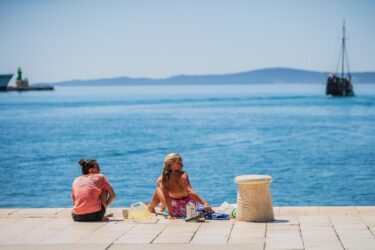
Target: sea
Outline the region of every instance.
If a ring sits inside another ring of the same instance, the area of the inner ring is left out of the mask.
[[[96,159],[117,194],[113,207],[126,207],[135,202],[149,202],[156,187],[156,180],[161,172],[164,157],[171,152],[180,152],[193,189],[213,206],[218,206],[224,202],[236,203],[237,187],[234,181],[235,176],[258,174],[272,176],[271,191],[274,206],[330,206],[375,205],[375,84],[354,84],[356,96],[347,98],[325,96],[325,84],[281,84],[205,85],[78,86],[56,87],[54,91],[0,92],[0,204],[0,208],[21,207],[72,207],[71,188],[73,180],[82,174],[78,163],[80,159]]]

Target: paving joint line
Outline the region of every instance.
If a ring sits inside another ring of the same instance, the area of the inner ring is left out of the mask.
[[[233,230],[235,223],[236,222],[233,222],[229,231],[229,233],[228,237],[226,241],[226,244],[228,244]]]
[[[116,241],[128,232],[136,226],[134,225],[132,225],[129,229],[124,232],[119,236],[112,241],[104,250],[108,250],[109,249],[113,246]]]
[[[132,225],[129,229],[124,232],[119,236],[113,240],[111,244],[106,248],[104,249],[107,250],[116,242],[116,241],[127,233],[136,226],[134,225]]]
[[[265,228],[264,238],[265,240],[264,241],[263,250],[267,249],[266,248],[267,241],[267,237],[268,225],[270,223],[266,223]]]
[[[94,232],[100,228],[105,226],[106,224],[107,223],[102,223],[104,224],[100,226],[91,231],[90,232],[89,234],[85,235],[84,235],[78,239],[78,240],[74,242],[76,244],[81,240],[83,239]],[[82,223],[80,222],[74,222],[77,223]],[[64,231],[66,228],[63,230]]]
[[[7,216],[8,216],[21,210],[21,208],[17,209],[15,209],[15,211],[8,213]]]
[[[375,239],[375,230],[374,232],[371,230],[369,225],[367,225],[367,224],[364,220],[362,216],[363,215],[359,213],[358,216],[361,220],[366,226],[367,230],[371,233],[369,234],[372,234]]]
[[[103,250],[108,250],[109,248],[113,246],[114,242],[112,242]]]
[[[159,233],[153,238],[149,244],[153,244],[153,243],[166,228],[167,226],[166,224]]]
[[[190,243],[193,239],[200,228],[202,224],[203,223],[200,223],[196,230],[194,232],[190,239],[188,244],[190,244]]]
[[[334,231],[336,235],[336,236],[338,239],[342,248],[342,249],[346,249],[344,246],[342,241],[337,232],[334,224],[332,220],[331,219],[331,215],[328,216],[330,222],[332,225]]]
[[[301,226],[301,222],[299,217],[300,217],[298,214],[297,218],[298,222],[298,226],[299,232],[303,247],[303,249],[305,249],[305,245],[302,233]]]
[[[52,215],[56,215],[56,219],[58,214],[58,213],[62,212],[64,209],[65,208],[59,208],[61,209],[57,211]]]

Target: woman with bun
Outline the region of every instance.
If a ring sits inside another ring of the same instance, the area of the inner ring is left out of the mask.
[[[106,209],[113,201],[116,197],[115,193],[111,185],[103,174],[101,174],[99,166],[96,160],[86,160],[81,159],[79,163],[82,169],[82,176],[77,177],[74,181],[72,187],[72,198],[74,207],[72,213],[73,221],[105,221],[109,219],[104,217]]]

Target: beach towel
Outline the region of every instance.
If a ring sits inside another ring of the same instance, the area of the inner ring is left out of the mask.
[[[210,220],[228,220],[230,219],[230,215],[223,213],[206,213],[205,215],[205,219]],[[196,210],[198,211],[196,212],[201,213],[205,213],[205,212],[204,208],[200,208]]]

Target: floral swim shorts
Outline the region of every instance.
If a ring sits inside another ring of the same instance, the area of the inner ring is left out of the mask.
[[[192,202],[195,206],[196,209],[198,209],[198,202],[189,196],[179,199],[175,199],[171,198],[171,202],[174,216],[179,217],[186,217],[186,204],[190,202]]]

